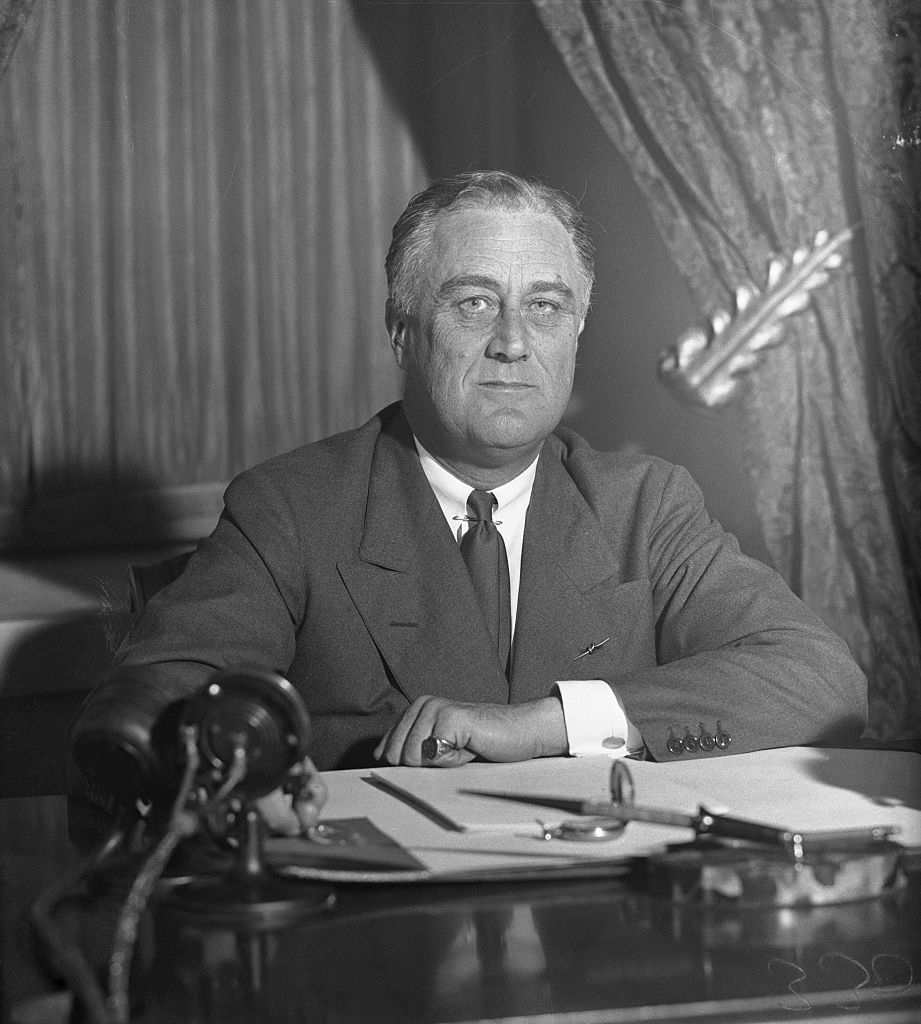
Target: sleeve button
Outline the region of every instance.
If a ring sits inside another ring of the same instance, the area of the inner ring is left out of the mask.
[[[685,734],[683,739],[681,742],[684,749],[690,753],[696,752],[700,747],[700,742],[697,736],[691,734],[689,727],[685,725]]]
[[[669,727],[669,737],[666,744],[668,751],[674,755],[682,754],[684,748],[683,745],[682,740],[676,736],[673,729]]]
[[[700,732],[699,739],[700,748],[708,753],[716,747],[716,740],[715,736],[709,733],[702,722],[699,725]]]

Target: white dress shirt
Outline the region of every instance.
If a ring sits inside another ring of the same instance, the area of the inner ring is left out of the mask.
[[[628,721],[622,702],[611,686],[603,680],[568,680],[555,682],[554,689],[562,704],[569,752],[573,757],[605,753],[614,756],[626,754],[627,749],[641,744],[638,732]],[[531,464],[512,480],[491,490],[498,503],[492,514],[505,544],[509,565],[513,653],[520,579],[522,547],[527,513],[537,467],[537,455]],[[467,500],[472,488],[442,465],[415,439],[422,467],[455,538],[459,542],[470,525],[464,518],[467,514]]]

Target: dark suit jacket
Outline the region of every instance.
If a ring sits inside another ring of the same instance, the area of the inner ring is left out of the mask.
[[[313,756],[320,769],[367,764],[376,741],[414,698],[427,693],[470,701],[521,702],[549,695],[556,679],[601,678],[615,684],[654,758],[669,758],[668,737],[716,730],[717,722],[732,736],[731,751],[857,738],[865,720],[866,682],[845,648],[767,567],[740,554],[735,540],[707,516],[699,490],[684,470],[650,457],[596,452],[579,436],[563,428],[547,440],[541,453],[526,525],[512,672],[507,682],[483,621],[457,545],[421,468],[405,418],[395,404],[361,427],[272,459],[234,479],[226,493],[224,512],[212,536],[202,542],[181,578],[154,598],[118,654],[120,665],[143,666],[149,685],[164,702],[186,695],[216,668],[245,662],[275,669],[288,677],[305,700],[314,727]],[[590,656],[577,656],[605,640]]]

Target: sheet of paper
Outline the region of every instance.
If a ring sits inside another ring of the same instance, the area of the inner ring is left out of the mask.
[[[703,805],[718,804],[735,816],[754,819],[769,824],[807,831],[894,825],[900,829],[897,840],[907,847],[921,847],[921,756],[909,752],[857,749],[785,748],[710,759],[700,759],[656,765],[658,775],[672,786],[681,785]]]
[[[691,830],[632,822],[618,839],[599,843],[544,841],[536,817],[553,824],[568,816],[549,809],[468,797],[457,791],[468,788],[550,794],[574,798],[606,798],[611,762],[609,757],[582,759],[558,758],[507,765],[473,764],[457,769],[399,768],[323,773],[330,793],[323,820],[365,817],[378,829],[425,867],[421,873],[406,866],[386,869],[390,878],[400,881],[554,876],[587,873],[601,877],[623,870],[633,859],[661,852],[666,845],[691,841]],[[907,753],[791,748],[663,763],[629,762],[639,803],[692,814],[702,804],[713,810],[806,831],[886,824],[898,825],[903,845],[921,848],[921,756]],[[341,872],[303,866],[313,862],[297,856],[303,876],[343,880]],[[379,871],[358,869],[349,881],[383,881]],[[413,794],[412,803],[396,795],[399,790]],[[436,816],[420,812],[419,805],[435,808]]]
[[[808,831],[893,825],[900,829],[898,838],[906,847],[921,847],[921,756],[906,752],[804,748],[788,748],[664,763],[628,762],[638,804],[693,814],[702,804],[709,810],[774,825]],[[372,778],[446,827],[462,832],[509,831],[542,821],[552,825],[571,815],[557,810],[469,795],[465,789],[553,796],[576,799],[608,799],[611,759],[602,756],[586,758],[552,758],[512,764],[470,764],[458,769],[384,768],[371,772]]]
[[[552,796],[576,800],[609,800],[612,759],[604,754],[596,757],[539,759],[527,762],[496,764],[474,762],[460,768],[442,769],[392,767],[372,770],[370,778],[378,785],[446,829],[459,832],[510,831],[527,827],[532,829],[537,821],[552,825],[575,815],[556,809],[474,795],[469,791],[480,791]],[[696,796],[678,781],[654,778],[653,765],[643,762],[628,762],[636,787],[635,801],[690,813],[697,809]]]

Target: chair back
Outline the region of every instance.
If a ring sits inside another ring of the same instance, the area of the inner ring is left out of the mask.
[[[139,615],[149,601],[157,592],[180,576],[193,552],[188,551],[154,563],[137,563],[129,565],[127,571],[127,585],[130,611],[132,615]]]

